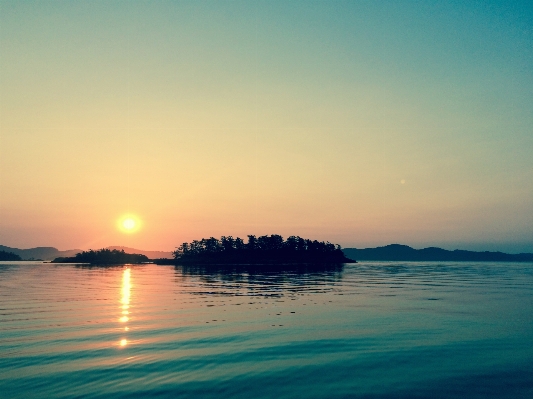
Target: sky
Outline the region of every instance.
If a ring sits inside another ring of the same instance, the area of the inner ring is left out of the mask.
[[[414,246],[533,253],[533,3],[526,1],[78,1],[0,1],[0,244],[15,247],[53,246],[63,250],[123,245],[148,250],[172,250],[183,242],[208,237],[275,234],[294,235],[360,248],[399,243]],[[116,225],[128,214],[138,223],[132,234]]]

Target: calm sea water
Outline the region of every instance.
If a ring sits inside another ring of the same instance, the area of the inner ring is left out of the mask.
[[[109,267],[0,262],[0,398],[106,398],[111,397],[214,398],[533,398],[533,263],[364,262],[316,271],[301,269],[283,273],[247,270],[219,270],[211,273],[202,269],[152,265]]]

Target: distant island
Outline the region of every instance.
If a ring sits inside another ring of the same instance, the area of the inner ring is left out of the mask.
[[[393,244],[381,247],[361,249],[351,248],[346,248],[342,250],[346,256],[355,258],[359,260],[394,261],[487,261],[510,262],[533,262],[533,254],[529,253],[515,254],[508,254],[500,252],[481,252],[462,250],[455,250],[451,251],[435,247],[431,247],[418,250],[405,245],[396,244]]]
[[[343,263],[356,262],[344,255],[340,246],[325,242],[320,242],[316,240],[305,239],[297,236],[291,236],[284,240],[282,236],[273,234],[258,237],[249,234],[247,244],[240,237],[223,236],[219,239],[212,237],[195,240],[190,243],[185,242],[173,252],[174,260],[155,260],[155,263],[162,264],[166,263],[207,265],[212,264],[295,264],[326,263]]]
[[[68,258],[73,257],[78,253],[82,252],[82,249],[72,249],[61,251],[54,247],[38,247],[23,249],[0,245],[0,251],[9,252],[20,256],[21,260],[36,260],[51,261],[59,257]],[[173,257],[171,251],[150,251],[139,249],[122,246],[111,246],[104,249],[117,250],[124,250],[124,252],[131,254],[141,254],[146,256],[150,259],[163,258],[167,258],[172,259]]]
[[[14,253],[1,250],[0,251],[0,261],[21,261],[22,259],[20,256]]]
[[[172,251],[167,251],[145,250],[122,246],[109,246],[104,249],[116,250],[120,250],[118,251],[124,250],[124,252],[131,254],[141,254],[147,256],[149,259],[168,258],[170,259],[173,258]]]
[[[133,264],[146,263],[150,261],[147,256],[140,254],[130,254],[123,251],[125,250],[118,250],[102,249],[97,251],[91,250],[78,253],[72,257],[59,257],[54,259],[51,263],[85,263],[106,265],[117,264]]]

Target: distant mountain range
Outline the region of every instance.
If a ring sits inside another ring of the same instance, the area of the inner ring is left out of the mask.
[[[343,253],[349,258],[357,260],[396,261],[504,261],[533,262],[533,253],[512,254],[508,254],[500,252],[480,252],[461,250],[454,250],[452,251],[434,247],[425,248],[418,250],[405,245],[396,244],[393,244],[381,247],[361,249],[353,248],[344,248]],[[27,249],[19,249],[0,245],[0,251],[10,252],[20,256],[24,260],[39,259],[49,261],[59,257],[71,257],[83,250],[76,249],[61,251],[53,247],[39,247]],[[166,258],[173,259],[172,251],[148,251],[122,246],[111,246],[107,249],[125,250],[123,251],[130,254],[142,254],[151,259]]]
[[[533,253],[509,254],[498,252],[480,252],[461,250],[454,250],[452,251],[434,247],[431,247],[418,250],[405,245],[396,244],[393,244],[381,247],[361,249],[351,248],[344,248],[343,251],[347,257],[360,261],[366,260],[387,261],[496,261],[533,262]]]
[[[63,251],[59,251],[57,248],[51,247],[40,247],[25,249],[14,248],[0,245],[0,251],[10,252],[19,256],[24,260],[35,260],[39,259],[41,260],[50,261],[58,257],[71,257],[83,251],[80,249],[75,249]],[[106,248],[113,250],[113,249],[122,250],[127,253],[143,254],[144,255],[151,259],[164,258],[173,258],[172,252],[158,251],[147,251],[121,246],[112,246]]]
[[[38,259],[43,260],[52,260],[57,257],[68,257],[73,256],[77,253],[81,252],[83,250],[76,249],[63,251],[59,251],[57,248],[51,247],[39,247],[27,249],[21,249],[4,246],[0,244],[0,250],[13,253],[19,256],[24,260],[34,260]]]

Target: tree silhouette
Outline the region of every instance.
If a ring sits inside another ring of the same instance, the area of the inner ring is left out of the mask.
[[[102,264],[124,264],[149,262],[149,260],[147,256],[140,254],[129,254],[124,252],[124,250],[118,250],[102,249],[97,251],[91,250],[78,253],[73,257],[63,258],[57,258],[52,261],[52,263],[79,263]]]
[[[176,262],[181,263],[214,264],[243,263],[307,263],[324,262],[339,263],[352,262],[354,261],[345,257],[340,246],[329,243],[306,239],[296,236],[290,236],[285,242],[281,235],[274,234],[257,237],[253,235],[248,235],[248,241],[245,245],[240,237],[222,236],[219,240],[213,237],[206,239],[194,240],[190,243],[184,242],[173,253]]]
[[[20,261],[22,260],[20,256],[16,254],[11,252],[7,252],[2,250],[1,252],[0,250],[0,261]]]

